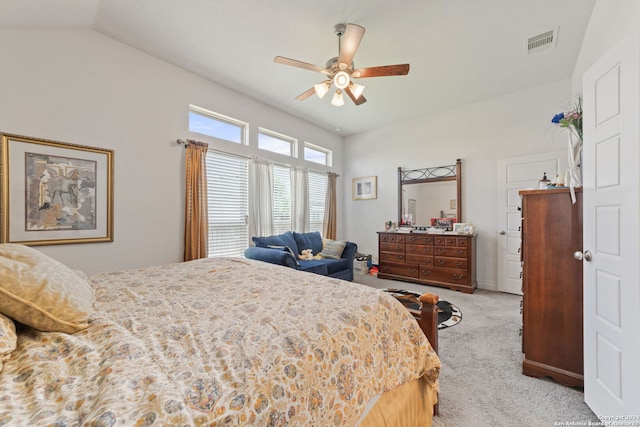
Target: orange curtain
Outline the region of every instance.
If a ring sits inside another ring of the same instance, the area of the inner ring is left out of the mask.
[[[325,203],[325,208],[323,228],[323,234],[325,238],[335,240],[337,232],[336,217],[337,216],[336,211],[337,200],[336,193],[336,184],[338,175],[335,173],[328,173],[327,188]]]
[[[184,261],[188,261],[207,257],[208,241],[208,217],[207,194],[206,167],[206,153],[208,148],[208,144],[191,140],[187,140],[185,161],[186,169],[186,189],[185,212],[185,238]]]

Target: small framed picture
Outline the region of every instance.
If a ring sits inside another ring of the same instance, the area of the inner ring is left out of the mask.
[[[431,226],[434,227],[443,229],[448,230],[452,230],[455,219],[453,218],[431,218]]]
[[[475,227],[473,224],[469,223],[454,223],[453,226],[453,231],[462,234],[473,234],[475,231]]]
[[[370,176],[372,177],[354,178],[352,180],[352,200],[362,200],[377,199],[377,176]]]

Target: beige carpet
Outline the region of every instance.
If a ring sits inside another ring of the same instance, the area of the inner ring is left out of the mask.
[[[354,282],[380,288],[394,288],[405,289],[420,293],[431,292],[459,307],[462,313],[462,321],[455,327],[439,330],[439,355],[443,364],[440,379],[440,415],[433,424],[437,427],[514,426],[552,426],[570,422],[586,424],[599,421],[585,403],[582,390],[563,386],[551,380],[527,377],[521,373],[522,358],[520,330],[521,325],[520,304],[521,297],[497,292],[478,290],[473,294],[465,294],[442,288],[425,286],[403,282],[379,279],[357,271]]]

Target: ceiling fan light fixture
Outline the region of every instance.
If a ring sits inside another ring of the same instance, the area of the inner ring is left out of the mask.
[[[333,106],[343,106],[344,104],[344,99],[342,94],[342,90],[338,89],[335,93],[331,102]]]
[[[331,81],[328,80],[321,83],[315,84],[314,87],[315,92],[317,96],[321,99],[329,92]]]
[[[352,83],[349,87],[355,99],[357,99],[361,97],[365,88],[365,86],[354,83]]]
[[[337,88],[341,90],[346,88],[349,86],[350,82],[350,77],[348,73],[344,71],[338,71],[340,72],[336,73],[333,79],[333,82]]]

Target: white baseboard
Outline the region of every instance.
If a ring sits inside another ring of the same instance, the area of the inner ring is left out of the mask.
[[[477,281],[477,285],[479,289],[481,289],[493,291],[498,291],[498,284],[495,282],[493,282]]]

